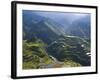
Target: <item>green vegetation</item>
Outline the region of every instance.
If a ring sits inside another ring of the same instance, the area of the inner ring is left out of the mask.
[[[89,42],[88,41],[81,38],[76,37],[60,36],[58,40],[55,41],[50,44],[49,45],[45,43],[41,40],[37,38],[33,37],[32,39],[27,40],[23,40],[23,69],[34,69],[45,68],[49,68],[49,66],[54,67],[52,68],[57,67],[73,67],[88,66],[90,65],[90,57],[85,54],[90,51],[89,44]],[[56,59],[51,58],[53,57]]]
[[[70,36],[71,37],[67,36],[60,36],[60,38],[53,43],[52,42],[52,46],[51,44],[48,48],[49,55],[50,54],[59,60],[59,61],[64,62],[67,64],[69,64],[69,62],[73,64],[69,65],[69,66],[74,65],[75,62],[75,66],[81,66],[79,65],[84,66],[89,66],[90,64],[90,55],[89,57],[86,53],[90,52],[90,49],[89,42],[88,42],[84,39],[76,37]]]
[[[82,66],[82,65],[74,61],[70,60],[66,60],[65,59],[64,64],[63,66],[66,67],[78,67]]]
[[[40,68],[42,63],[45,64],[51,64],[53,62],[52,59],[51,60],[47,53],[45,49],[46,44],[45,44],[40,40],[38,39],[34,40],[36,39],[32,40],[34,39],[27,41],[29,40],[23,40],[23,69],[33,69]]]
[[[72,22],[71,23],[69,17],[67,22],[66,20],[67,18],[66,16],[64,20],[65,21],[61,20],[65,17],[59,16],[58,17],[59,19],[57,20],[50,18],[50,16],[48,17],[45,17],[40,14],[34,13],[34,10],[33,12],[25,10],[25,12],[23,9],[23,69],[41,69],[50,68],[67,67],[75,67],[86,66],[90,66],[91,64],[91,50],[90,43],[91,45],[90,28],[90,23],[89,17],[85,17],[83,20],[83,17],[78,20],[77,19],[74,21],[71,19]],[[61,19],[59,18],[62,17]],[[67,14],[66,12],[65,14]]]

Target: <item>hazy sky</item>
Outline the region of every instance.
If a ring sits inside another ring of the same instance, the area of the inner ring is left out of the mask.
[[[57,20],[68,21],[73,21],[86,16],[91,14],[81,13],[69,13],[65,12],[67,13],[61,12],[32,12],[42,16],[53,19],[53,20]]]

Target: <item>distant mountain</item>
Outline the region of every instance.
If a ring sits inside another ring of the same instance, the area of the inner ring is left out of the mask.
[[[74,34],[74,30],[73,29],[75,24],[76,27],[75,28],[81,24],[80,28],[81,26],[82,28],[82,25],[90,23],[90,14],[82,13],[75,13],[69,12],[71,13],[67,12],[66,13],[64,12],[52,12],[44,11],[46,12],[40,11],[38,11],[34,12],[33,10],[33,13],[38,14],[40,16],[42,16],[50,19],[54,22],[57,23],[59,28],[63,29],[64,33],[65,32],[67,31],[67,34],[69,30],[70,32],[70,27],[72,29],[71,32],[73,34]],[[82,33],[81,36],[84,36]],[[81,35],[77,35],[75,36],[79,36]]]
[[[58,27],[58,24],[48,18],[43,17],[31,12],[25,11],[23,13],[23,39],[31,39],[33,35],[34,38],[34,36],[39,38],[43,40],[44,42],[49,43],[56,39],[57,39],[58,36],[65,34],[62,29]]]
[[[59,20],[56,20],[52,18],[40,15],[30,10],[23,10],[23,60],[24,64],[23,68],[33,68],[31,69],[37,68],[41,68],[40,64],[41,65],[42,63],[42,68],[57,64],[56,66],[60,65],[61,66],[74,66],[72,67],[79,66],[89,66],[91,65],[90,42],[91,42],[90,39],[90,16],[81,17],[76,19],[72,19],[71,21],[73,22],[67,21],[69,22],[64,21],[63,21],[58,18]],[[45,64],[46,66],[43,65]],[[66,16],[65,18],[67,18]],[[51,65],[48,65],[49,64]]]
[[[91,25],[90,21],[90,16],[88,16],[90,15],[86,16],[77,20],[73,22],[72,23],[68,28],[66,31],[66,33],[72,36],[76,36],[87,39],[90,39],[91,34],[90,36],[91,31],[90,33],[91,27],[90,23]]]
[[[23,11],[23,27],[24,35],[24,39],[28,38],[29,40],[32,36],[36,36],[35,35],[39,38],[41,38],[45,41],[48,39],[47,43],[49,43],[53,40],[54,40],[53,38],[55,37],[56,38],[60,35],[67,35],[76,36],[87,39],[90,39],[90,25],[91,27],[90,22],[90,16],[88,15],[72,21],[73,20],[69,20],[68,22],[67,18],[65,21],[61,19],[61,21],[58,17],[57,19],[59,20],[53,20],[56,18],[52,19],[54,18],[49,18],[42,16],[44,14],[38,14],[29,10],[30,11],[25,10],[27,11]],[[52,40],[51,38],[52,36]],[[46,40],[44,40],[45,38]]]

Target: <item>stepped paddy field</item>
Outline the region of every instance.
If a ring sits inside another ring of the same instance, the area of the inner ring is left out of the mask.
[[[23,18],[23,47],[23,63],[22,65],[23,69],[38,69],[53,68],[74,67],[91,66],[91,44],[90,26],[91,28],[90,21],[90,14],[82,13],[75,13],[51,12],[46,12],[27,10],[23,10],[23,14],[22,12]]]

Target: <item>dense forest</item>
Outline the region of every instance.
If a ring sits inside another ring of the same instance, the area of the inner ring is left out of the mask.
[[[72,21],[69,17],[67,21],[67,22],[64,23],[63,20],[61,23],[61,17],[58,18],[58,20],[53,19],[51,15],[49,14],[52,14],[57,17],[60,15],[57,16],[56,13],[52,12],[49,12],[48,16],[47,14],[46,16],[46,12],[36,12],[29,10],[23,10],[23,69],[37,69],[52,68],[69,67],[73,67],[90,66],[91,64],[91,59],[90,42],[91,44],[90,35],[90,16],[88,15],[83,16],[78,18]],[[67,18],[68,17],[67,15],[63,18]],[[61,13],[57,13],[59,14],[63,16]],[[71,15],[73,19],[74,16],[70,14]],[[63,13],[66,14],[68,13]],[[45,13],[45,17],[44,15]],[[67,29],[66,27],[67,25]]]

